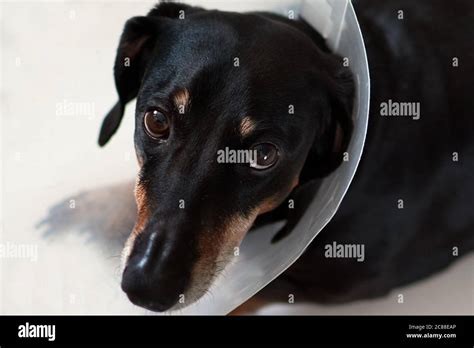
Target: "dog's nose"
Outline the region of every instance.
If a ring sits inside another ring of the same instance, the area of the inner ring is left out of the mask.
[[[188,240],[175,237],[180,233],[167,233],[170,229],[154,225],[151,233],[145,232],[137,239],[122,275],[122,288],[133,304],[155,311],[164,311],[169,309],[178,302],[190,280],[190,271],[192,267],[192,259],[188,244]],[[157,227],[161,227],[158,233]]]
[[[155,276],[145,268],[141,267],[136,263],[129,263],[125,269],[122,276],[121,288],[127,295],[131,302],[137,305],[153,311],[165,311],[169,309],[177,302],[179,295],[179,290],[174,289],[171,280],[161,279]]]

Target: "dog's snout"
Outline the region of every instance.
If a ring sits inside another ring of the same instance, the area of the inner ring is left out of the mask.
[[[131,302],[137,305],[153,311],[165,311],[172,307],[177,301],[179,297],[179,290],[174,289],[169,280],[156,277],[146,268],[141,267],[137,264],[129,264],[125,269],[122,277],[122,281],[121,285],[122,289],[127,295]]]
[[[139,306],[155,311],[164,311],[169,309],[177,303],[180,297],[185,291],[189,278],[192,260],[189,256],[190,252],[187,250],[185,241],[176,238],[177,233],[167,233],[167,228],[157,232],[155,224],[153,233],[142,232],[142,234],[135,244],[122,275],[122,281],[121,285],[122,289],[133,303]]]

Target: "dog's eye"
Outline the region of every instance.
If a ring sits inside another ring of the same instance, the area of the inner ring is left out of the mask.
[[[145,113],[144,120],[144,124],[146,133],[151,137],[157,139],[166,139],[169,135],[169,123],[167,118],[161,111],[157,110],[152,110]]]
[[[279,155],[278,150],[276,146],[270,143],[263,143],[255,145],[250,149],[254,152],[254,161],[250,162],[250,167],[260,170],[266,169],[271,167],[277,162]]]

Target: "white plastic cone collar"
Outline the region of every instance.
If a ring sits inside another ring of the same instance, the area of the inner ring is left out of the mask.
[[[242,243],[237,257],[234,263],[230,264],[212,286],[208,294],[192,305],[172,313],[177,314],[227,314],[250,298],[274,279],[293,263],[335,214],[353,178],[362,153],[367,129],[370,92],[370,86],[368,66],[364,43],[356,16],[351,3],[347,0],[265,1],[185,1],[190,4],[201,6],[207,9],[211,8],[230,11],[270,11],[285,15],[293,11],[296,19],[299,14],[325,38],[329,47],[338,54],[349,59],[349,64],[354,75],[356,84],[355,102],[353,112],[354,130],[348,151],[350,159],[324,180],[310,206],[292,233],[280,242],[273,244],[269,243],[280,225],[267,226],[258,231],[248,234]]]

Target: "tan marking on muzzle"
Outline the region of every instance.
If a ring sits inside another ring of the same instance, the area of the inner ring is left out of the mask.
[[[246,217],[237,215],[230,219],[226,224],[222,226],[220,232],[214,231],[205,231],[198,242],[198,250],[200,257],[192,268],[190,285],[185,294],[186,301],[184,307],[194,302],[204,295],[215,279],[221,272],[234,258],[234,251],[240,244],[255,220],[257,213],[255,210]],[[175,308],[179,308],[184,306],[178,304]]]
[[[237,215],[228,220],[222,227],[220,233],[212,233],[209,231],[205,232],[199,241],[198,248],[200,256],[192,269],[190,286],[185,295],[186,301],[184,307],[194,302],[204,294],[212,284],[217,276],[234,258],[234,249],[239,246],[258,215],[268,212],[279,206],[288,195],[299,183],[299,177],[296,176],[287,190],[271,197],[264,201],[258,206],[246,217]],[[184,306],[177,305],[176,309]]]
[[[293,181],[292,184],[290,191],[293,191],[295,187],[299,185],[299,175],[298,175],[296,176],[295,176]]]
[[[146,192],[144,188],[140,183],[138,178],[137,178],[134,191],[137,208],[137,216],[135,224],[133,229],[123,248],[121,258],[121,267],[122,271],[123,271],[127,263],[133,247],[136,238],[142,231],[145,225],[149,218],[149,211],[147,201]]]
[[[281,204],[281,200],[274,196],[275,197],[271,197],[263,202],[259,207],[259,215],[262,214],[269,212],[273,210]]]
[[[258,208],[258,215],[263,214],[271,211],[278,207],[283,202],[284,198],[288,196],[299,183],[299,176],[296,176],[292,182],[290,188],[288,192],[283,192],[271,197],[263,202],[262,202]]]
[[[177,109],[184,112],[189,108],[190,100],[190,96],[189,91],[185,88],[183,88],[176,91],[173,96],[173,101]]]

